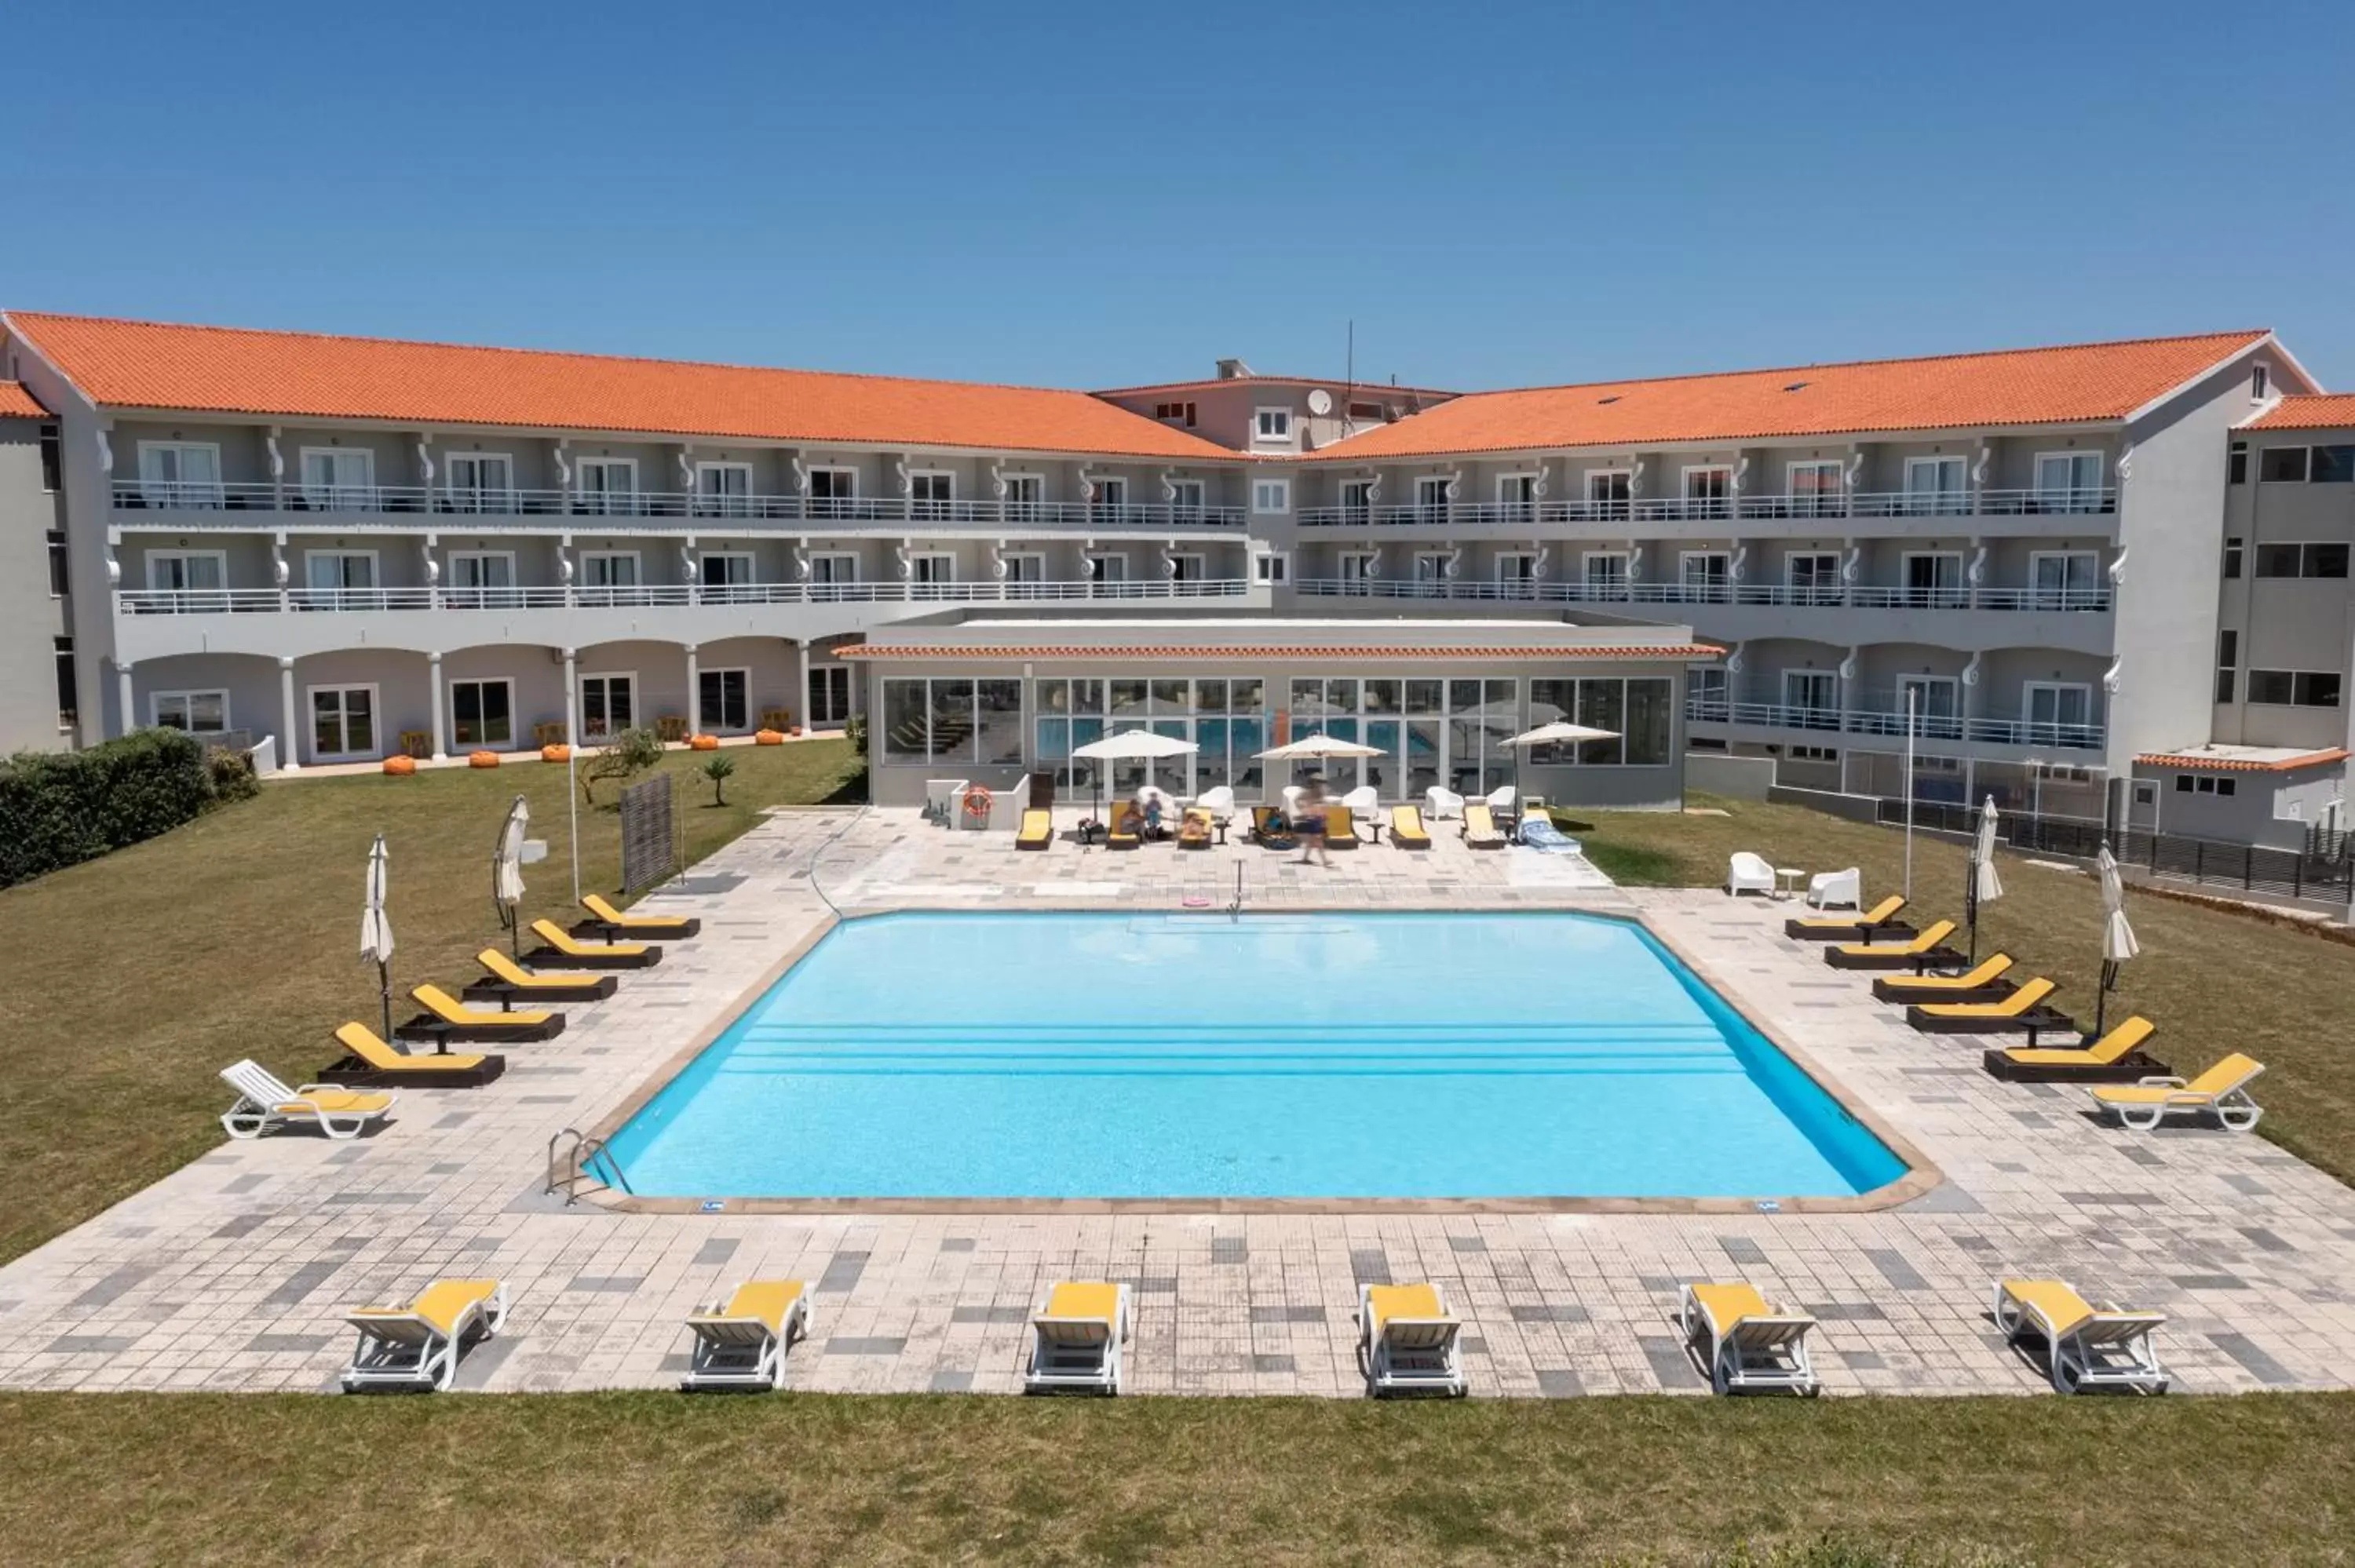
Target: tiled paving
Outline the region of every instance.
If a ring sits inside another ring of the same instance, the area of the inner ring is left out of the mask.
[[[1977,1069],[1979,1044],[1920,1037],[1778,932],[1788,906],[1702,891],[1627,892],[1520,850],[1476,854],[1445,831],[1424,854],[1369,846],[1306,869],[1252,849],[1014,852],[1006,836],[947,832],[903,812],[800,811],[773,817],[653,906],[700,914],[705,932],[605,1003],[579,1009],[558,1042],[513,1049],[507,1076],[482,1091],[411,1091],[382,1133],[350,1145],[295,1133],[222,1148],[0,1272],[0,1384],[52,1388],[327,1388],[348,1351],[342,1308],[404,1297],[433,1276],[496,1274],[511,1286],[507,1332],[467,1357],[461,1387],[531,1390],[668,1384],[684,1364],[681,1317],[745,1277],[783,1274],[812,1282],[815,1334],[792,1356],[789,1385],[815,1389],[1006,1393],[1018,1388],[1027,1313],[1055,1278],[1115,1277],[1135,1287],[1130,1383],[1137,1392],[1356,1393],[1351,1319],[1361,1281],[1433,1279],[1461,1312],[1476,1393],[1546,1397],[1706,1386],[1671,1322],[1679,1281],[1742,1276],[1819,1317],[1818,1364],[1832,1393],[2040,1390],[2041,1374],[1999,1342],[1986,1317],[1987,1284],[2000,1272],[2066,1275],[2087,1292],[2169,1311],[2160,1350],[2185,1388],[2347,1387],[2355,1309],[2355,1194],[2259,1139],[2191,1128],[2147,1137],[2094,1126],[2077,1090],[1998,1085]],[[591,1126],[705,1029],[825,918],[827,905],[1167,908],[1231,900],[1240,865],[1245,906],[1636,907],[1742,1007],[1813,1058],[1944,1171],[1946,1181],[1903,1209],[1870,1213],[992,1214],[775,1216],[618,1213],[540,1194],[547,1139],[560,1128]],[[2229,1043],[2178,1041],[2175,1051],[2200,1058]]]

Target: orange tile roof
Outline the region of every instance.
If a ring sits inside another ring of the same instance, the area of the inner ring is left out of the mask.
[[[120,407],[439,425],[521,427],[706,438],[858,443],[1231,461],[1232,452],[1083,392],[114,320],[12,312],[5,319],[98,403]]]
[[[2214,771],[2241,772],[2280,772],[2328,765],[2347,759],[2351,754],[2342,747],[2269,760],[2246,758],[2221,757],[2198,753],[2179,754],[2160,753],[2138,755],[2135,759],[2136,764]]]
[[[1321,449],[1316,460],[1344,462],[1491,451],[1839,435],[1863,432],[2079,422],[2118,418],[2271,335],[2261,330],[2204,335],[1467,394],[1396,424]]]
[[[2355,427],[2355,394],[2317,395],[2288,395],[2260,416],[2244,423],[2241,428],[2262,429],[2297,429]]]
[[[51,411],[42,406],[20,382],[0,381],[0,417],[36,418],[48,418]]]
[[[1454,391],[1432,387],[1379,383],[1348,383],[1341,377],[1314,377],[1253,373],[1236,376],[1212,377],[1097,389],[1094,395],[1105,397],[1135,396],[1138,394],[1215,389],[1221,387],[1275,386],[1322,387],[1338,394],[1346,391],[1352,398],[1371,399],[1386,393],[1451,398],[1460,395]]]
[[[1701,643],[1539,646],[1178,644],[1023,644],[942,645],[909,643],[867,643],[840,647],[837,657],[895,660],[963,659],[980,661],[1030,661],[1079,659],[1133,660],[1163,659],[1223,660],[1367,658],[1381,660],[1620,659],[1706,659],[1722,655],[1723,648]]]

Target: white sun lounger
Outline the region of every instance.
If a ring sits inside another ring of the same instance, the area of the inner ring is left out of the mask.
[[[1720,1393],[1753,1390],[1783,1390],[1811,1395],[1819,1392],[1820,1383],[1813,1370],[1806,1338],[1817,1321],[1805,1314],[1776,1312],[1753,1286],[1739,1284],[1686,1284],[1680,1295],[1680,1324],[1689,1343],[1706,1335],[1712,1390]]]
[[[346,1321],[358,1331],[358,1342],[353,1361],[342,1372],[342,1385],[346,1393],[370,1387],[392,1387],[443,1391],[453,1385],[464,1347],[472,1339],[494,1336],[503,1324],[506,1308],[506,1286],[496,1279],[445,1279],[431,1285],[405,1308],[362,1308],[346,1314]]]
[[[1459,1350],[1460,1321],[1449,1312],[1443,1291],[1432,1284],[1400,1286],[1364,1285],[1360,1289],[1359,1351],[1370,1394],[1376,1397],[1396,1393],[1434,1393],[1461,1397],[1468,1389]]]
[[[808,1337],[810,1319],[808,1296],[802,1280],[754,1280],[740,1285],[729,1298],[712,1302],[687,1319],[687,1326],[694,1337],[689,1370],[680,1383],[685,1391],[732,1388],[775,1388],[783,1386],[786,1351],[794,1341]]]
[[[357,1091],[332,1085],[309,1084],[292,1089],[250,1058],[222,1070],[220,1076],[238,1091],[239,1099],[219,1119],[230,1138],[252,1139],[274,1127],[308,1123],[316,1126],[331,1139],[351,1139],[395,1107],[397,1091]]]
[[[2096,1308],[2062,1280],[1999,1279],[1993,1287],[1993,1315],[2009,1340],[2031,1333],[2045,1340],[2051,1380],[2058,1392],[2075,1393],[2086,1388],[2124,1387],[2146,1393],[2164,1393],[2169,1380],[2149,1342],[2152,1332],[2166,1321],[2164,1313],[2126,1310],[2112,1303]]]
[[[1054,1285],[1045,1304],[1032,1319],[1033,1342],[1025,1375],[1026,1393],[1073,1389],[1117,1395],[1122,1375],[1122,1346],[1129,1331],[1128,1287],[1125,1284],[1061,1282]]]

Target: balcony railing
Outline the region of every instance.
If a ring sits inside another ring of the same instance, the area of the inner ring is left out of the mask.
[[[1687,717],[1689,722],[1731,724],[1821,733],[1841,733],[1903,739],[1909,731],[1909,715],[1900,707],[1863,706],[1842,709],[1800,705],[1733,701],[1692,694],[1687,701]],[[1966,741],[2069,749],[2101,749],[2106,738],[2104,725],[2053,722],[2017,716],[1915,713],[1912,717],[1913,733],[1921,740]]]
[[[280,486],[268,483],[117,480],[112,486],[113,503],[117,510],[355,514],[602,517],[990,526],[994,527],[1225,528],[1242,526],[1245,512],[1237,506],[972,500],[704,494],[658,492],[591,493],[512,488],[460,490],[410,486]]]
[[[2113,608],[2109,588],[1968,588],[1662,582],[1445,579],[1325,577],[1298,579],[1295,591],[1310,597],[1497,600],[1589,604],[1710,605],[1948,610],[2101,611]]]
[[[124,589],[116,593],[119,612],[129,616],[421,610],[494,610],[921,602],[963,603],[1050,599],[1084,601],[1233,598],[1246,596],[1252,585],[1244,578],[1147,579],[1130,581],[1064,581],[940,583],[908,582],[473,588]]]
[[[1498,526],[1523,527],[1671,522],[2110,514],[2116,510],[2116,492],[2111,487],[1998,490],[1955,493],[1904,492],[1721,497],[1635,498],[1626,500],[1430,503],[1308,507],[1295,514],[1302,528],[1341,528]]]

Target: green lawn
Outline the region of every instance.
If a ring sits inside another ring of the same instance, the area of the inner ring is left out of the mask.
[[[1650,1398],[1383,1404],[1277,1399],[1030,1401],[947,1396],[687,1397],[650,1393],[386,1399],[126,1394],[0,1396],[0,1528],[48,1560],[213,1562],[1367,1564],[1695,1562],[1750,1542],[1764,1560],[1832,1534],[1842,1546],[1787,1558],[1819,1568],[1895,1563],[2253,1565],[2347,1563],[2355,1536],[2355,1397],[1747,1401]]]
[[[2127,907],[2143,955],[2126,965],[2107,1009],[2111,1021],[2139,1011],[2160,1026],[2149,1049],[2179,1071],[2194,1072],[2232,1050],[2245,1051],[2267,1065],[2255,1095],[2266,1111],[2258,1132],[2345,1181],[2355,1181],[2355,1067],[2347,1052],[2350,1004],[2355,1001],[2355,948],[2281,925],[2129,890]],[[1849,822],[1809,809],[1705,799],[1695,802],[1726,816],[1596,811],[1579,815],[1577,832],[1595,864],[1625,884],[1719,886],[1733,850],[1753,850],[1775,865],[1823,870],[1860,865],[1869,901],[1902,889],[1904,839],[1897,830]],[[1998,862],[2007,896],[1985,907],[1980,924],[1979,955],[2000,950],[2060,985],[2055,1003],[2090,1028],[2100,969],[2101,908],[2095,879],[2000,852]],[[1966,846],[1915,834],[1913,892],[1915,923],[1963,916]]]
[[[570,917],[564,769],[534,763],[492,770],[433,770],[405,779],[372,777],[284,781],[160,838],[0,893],[0,948],[15,983],[0,989],[0,1054],[10,1078],[0,1102],[0,1168],[10,1172],[11,1200],[0,1213],[0,1262],[18,1255],[217,1145],[227,1092],[216,1074],[240,1056],[252,1056],[290,1082],[303,1081],[339,1054],[328,1035],[346,1019],[379,1017],[375,971],[358,959],[358,916],[368,846],[382,830],[390,853],[397,1022],[410,983],[459,980],[477,971],[471,954],[502,939],[489,889],[489,856],[513,795],[529,798],[535,835],[549,840],[550,860],[527,870],[525,917]],[[692,860],[743,832],[768,804],[822,800],[843,790],[856,770],[847,745],[827,740],[729,750],[739,765],[720,809],[689,753],[670,754]],[[618,878],[618,821],[609,784],[581,817],[583,891],[612,891]]]

